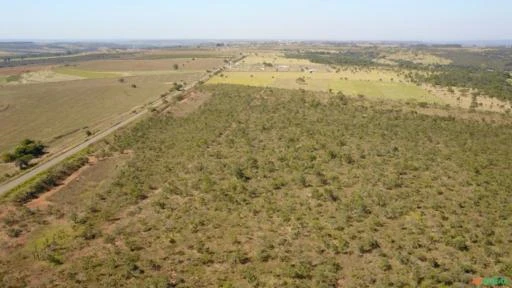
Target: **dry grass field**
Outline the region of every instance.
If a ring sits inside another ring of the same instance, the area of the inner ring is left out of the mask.
[[[72,67],[74,68],[91,71],[114,71],[118,72],[139,71],[163,71],[182,70],[191,71],[189,70],[204,71],[223,64],[223,58],[176,58],[174,59],[137,60],[117,60],[95,61],[84,62]],[[178,69],[175,69],[174,65],[177,65]]]
[[[142,52],[138,55],[137,59],[162,59],[185,58],[228,58],[238,54],[243,50],[236,48],[231,49],[229,48],[219,48],[215,49],[209,48],[196,48],[186,47],[188,48],[162,49],[154,49]]]
[[[159,97],[173,87],[173,82],[183,82],[190,83],[197,80],[208,71],[223,65],[228,53],[206,50],[158,50],[136,54],[129,59],[109,60],[95,60],[62,65],[9,67],[0,69],[0,148],[0,153],[8,150],[21,139],[28,138],[39,139],[50,145],[50,149],[59,149],[71,143],[85,139],[85,130],[97,131],[118,121],[133,109]],[[119,81],[123,77],[124,82]],[[137,86],[133,89],[132,84]]]
[[[136,109],[142,109],[145,104],[158,98],[174,88],[173,82],[191,83],[200,79],[207,72],[223,65],[228,54],[209,51],[170,51],[162,50],[128,56],[136,59],[96,60],[59,65],[38,65],[0,68],[0,138],[0,154],[12,149],[18,142],[26,138],[41,140],[46,144],[51,155],[87,139],[88,134],[99,132],[127,118]],[[18,173],[13,163],[0,163],[0,182]]]
[[[108,126],[120,120],[122,115],[134,108],[157,98],[172,87],[169,83],[182,81],[191,82],[199,78],[201,74],[192,72],[172,75],[128,77],[124,83],[120,83],[117,78],[95,79],[49,83],[17,85],[9,85],[0,89],[0,103],[9,107],[0,112],[0,151],[5,151],[23,139],[28,138],[39,139],[49,144],[67,135],[81,139],[85,139],[85,130],[95,130],[102,126]],[[131,88],[132,84],[136,84],[138,88]]]

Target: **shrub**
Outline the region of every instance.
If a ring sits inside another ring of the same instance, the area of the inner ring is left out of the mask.
[[[30,139],[25,139],[15,148],[14,152],[10,153],[6,153],[2,155],[2,160],[5,162],[15,162],[19,168],[24,169],[28,167],[30,161],[35,158],[42,156],[45,152],[46,146],[39,141],[35,141]]]
[[[7,234],[9,237],[16,238],[20,236],[22,233],[24,231],[19,228],[15,227],[11,227],[7,229]]]
[[[369,253],[378,248],[380,248],[380,246],[377,240],[373,238],[366,238],[362,240],[362,241],[358,246],[358,251],[363,254]]]

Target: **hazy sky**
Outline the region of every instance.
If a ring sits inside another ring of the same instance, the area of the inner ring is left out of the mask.
[[[182,1],[166,0],[7,0],[0,0],[0,39],[200,39],[305,39],[340,40],[432,40],[436,41],[465,40],[495,40],[512,39],[512,0],[305,0],[261,0],[257,1],[237,0],[188,0]]]

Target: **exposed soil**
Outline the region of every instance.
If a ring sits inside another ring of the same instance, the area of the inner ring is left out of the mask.
[[[42,194],[37,198],[33,200],[26,204],[26,207],[33,209],[38,208],[42,209],[46,208],[51,204],[50,197],[55,194],[61,190],[69,184],[74,181],[80,181],[80,176],[83,172],[96,164],[98,160],[95,156],[90,156],[88,164],[82,167],[73,173],[68,177],[58,186]]]
[[[167,109],[166,112],[172,113],[175,117],[183,117],[199,108],[203,104],[211,98],[211,94],[197,91],[193,91],[186,94],[184,99]]]

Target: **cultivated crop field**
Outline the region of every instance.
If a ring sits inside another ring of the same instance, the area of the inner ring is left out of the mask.
[[[99,161],[83,172],[82,177],[45,199],[48,203],[37,208],[14,209],[11,203],[2,203],[0,279],[5,287],[22,280],[30,286],[74,287],[92,286],[157,287],[422,287],[461,286],[480,275],[509,274],[512,257],[510,249],[512,223],[510,199],[512,159],[510,117],[496,113],[493,121],[485,120],[488,114],[474,111],[471,118],[464,118],[464,110],[452,108],[420,107],[393,101],[377,101],[328,93],[228,85],[205,85],[192,95],[208,95],[209,101],[185,116],[158,114],[96,146],[94,154]],[[434,111],[448,115],[439,116]]]

